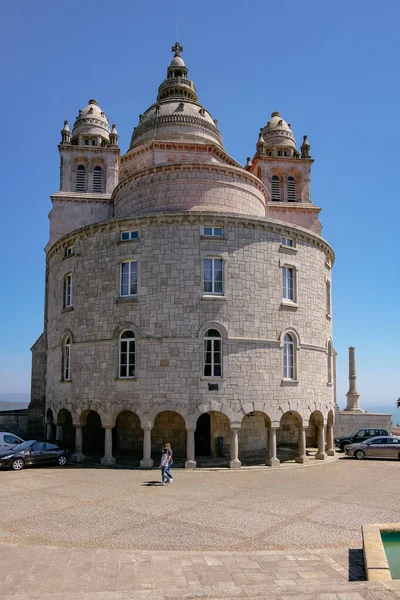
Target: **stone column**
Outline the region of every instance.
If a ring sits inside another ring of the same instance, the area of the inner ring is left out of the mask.
[[[275,467],[280,465],[280,461],[277,457],[276,433],[278,428],[272,427],[269,429],[268,450],[268,458],[266,461],[266,465],[270,466]]]
[[[324,425],[320,426],[318,426],[318,451],[316,455],[315,456],[316,459],[321,460],[326,460],[327,458],[327,454],[325,451],[325,432]]]
[[[53,423],[49,422],[47,422],[46,427],[46,439],[48,440],[52,440],[53,438]]]
[[[112,439],[112,427],[104,427],[105,431],[104,450],[104,456],[101,460],[101,464],[106,466],[110,466],[115,464],[116,460],[113,456]]]
[[[328,456],[335,456],[334,443],[333,428],[333,424],[327,424],[327,448],[326,452]]]
[[[83,429],[82,425],[75,425],[75,452],[72,457],[72,461],[77,462],[82,462],[85,460],[85,456],[84,456],[82,451],[83,447],[83,439],[82,432],[83,434]]]
[[[185,463],[185,468],[191,469],[196,468],[195,453],[195,438],[194,434],[195,430],[194,428],[187,428],[187,459]]]
[[[295,462],[300,463],[305,463],[309,462],[309,457],[306,456],[306,429],[308,428],[303,426],[299,428],[298,455],[295,459]]]
[[[62,441],[63,439],[63,430],[62,425],[57,425],[56,428],[56,441]]]
[[[151,429],[150,425],[145,427],[142,427],[144,431],[143,446],[143,457],[140,463],[140,468],[152,468],[155,462],[151,458]]]
[[[349,390],[346,395],[347,399],[347,405],[344,411],[364,412],[359,405],[359,399],[360,395],[357,391],[356,386],[356,376],[355,353],[355,347],[349,347]]]
[[[241,468],[241,463],[238,457],[238,434],[240,427],[231,425],[231,434],[230,451],[230,455],[229,468]]]

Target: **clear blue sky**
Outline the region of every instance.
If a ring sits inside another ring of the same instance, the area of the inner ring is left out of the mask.
[[[30,347],[42,331],[44,254],[48,233],[49,195],[59,189],[59,159],[57,147],[64,118],[72,124],[78,111],[94,96],[111,121],[117,123],[123,153],[139,116],[154,100],[172,55],[169,48],[176,40],[176,22],[179,18],[179,41],[184,45],[184,58],[202,102],[218,120],[227,151],[240,162],[253,155],[257,134],[275,109],[291,123],[299,146],[307,132],[315,161],[312,173],[312,200],[322,208],[323,234],[336,251],[333,281],[334,344],[338,353],[338,402],[343,405],[347,388],[347,346],[356,345],[359,389],[364,407],[377,410],[391,410],[400,394],[399,373],[399,233],[400,207],[399,189],[400,5],[399,1],[341,0],[326,3],[319,0],[274,2],[263,0],[221,0],[194,2],[79,1],[1,2],[0,75],[0,112],[2,119],[1,172],[1,254],[2,258],[0,308],[0,392],[28,392],[30,384]]]

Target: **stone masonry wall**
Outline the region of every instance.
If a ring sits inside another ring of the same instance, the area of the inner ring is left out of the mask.
[[[390,431],[392,415],[388,414],[364,413],[355,413],[343,411],[340,411],[339,415],[340,423],[340,436],[349,435],[362,428],[384,428]]]
[[[331,336],[331,321],[326,314],[326,280],[332,275],[325,259],[328,248],[321,239],[300,229],[282,224],[221,215],[171,215],[166,218],[146,218],[93,228],[75,236],[75,255],[65,260],[61,244],[49,252],[47,400],[55,415],[63,406],[72,412],[75,423],[83,410],[98,410],[104,422],[113,423],[120,410],[131,410],[152,422],[159,411],[173,410],[183,415],[187,423],[196,422],[200,405],[213,406],[240,422],[245,412],[264,411],[275,423],[287,410],[296,411],[306,420],[317,407],[325,417],[334,406],[333,387],[327,383],[327,341]],[[218,390],[208,390],[209,379],[203,377],[203,332],[210,327],[219,327],[223,338],[223,377],[218,382]],[[118,335],[125,328],[132,328],[136,334],[137,378],[130,380],[118,379]],[[205,256],[221,256],[224,261],[224,297],[205,297],[202,290],[202,264]],[[120,262],[127,259],[137,259],[139,272],[138,297],[127,300],[119,297]],[[298,341],[296,382],[283,382],[282,338],[288,327]],[[285,263],[297,269],[297,303],[289,306],[282,304],[281,268]],[[62,338],[68,331],[72,338],[71,364],[72,382],[61,382]],[[67,272],[73,272],[73,310],[63,311],[63,280]],[[224,239],[211,239],[202,237],[202,225],[216,222],[224,225]],[[138,227],[139,241],[120,243],[120,230]],[[296,238],[296,248],[291,250],[281,246],[282,232]]]

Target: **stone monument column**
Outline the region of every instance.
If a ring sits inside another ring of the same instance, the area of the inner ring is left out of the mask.
[[[364,412],[359,405],[359,399],[360,395],[357,391],[356,386],[356,377],[355,354],[355,347],[349,347],[349,390],[346,395],[347,399],[347,405],[344,411],[360,412]]]

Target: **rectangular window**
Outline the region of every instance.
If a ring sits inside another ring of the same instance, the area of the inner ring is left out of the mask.
[[[126,261],[121,263],[120,296],[137,296],[137,261]]]
[[[294,362],[293,347],[293,343],[284,343],[284,379],[294,379]]]
[[[74,254],[74,246],[71,246],[66,248],[65,249],[64,255],[65,257],[70,256]]]
[[[203,230],[203,234],[204,236],[215,237],[222,237],[223,235],[223,228],[221,227],[204,227]]]
[[[127,241],[135,239],[138,239],[138,231],[136,230],[132,231],[127,231],[121,232],[121,241]]]
[[[294,268],[285,266],[282,269],[282,295],[283,299],[287,300],[294,301]]]
[[[205,294],[210,294],[223,295],[223,262],[221,258],[213,258],[209,257],[204,259],[204,281],[203,290]]]
[[[64,349],[64,379],[65,381],[69,381],[71,377],[70,376],[70,343],[66,343]]]
[[[204,339],[204,376],[209,377],[222,377],[221,351],[221,339]]]
[[[135,377],[135,339],[123,339],[120,343],[120,371],[119,376],[122,378],[131,378]]]
[[[66,308],[72,306],[72,274],[69,274],[65,276],[64,281],[64,308]]]
[[[282,236],[281,240],[281,244],[288,247],[294,247],[294,240],[290,238]]]

